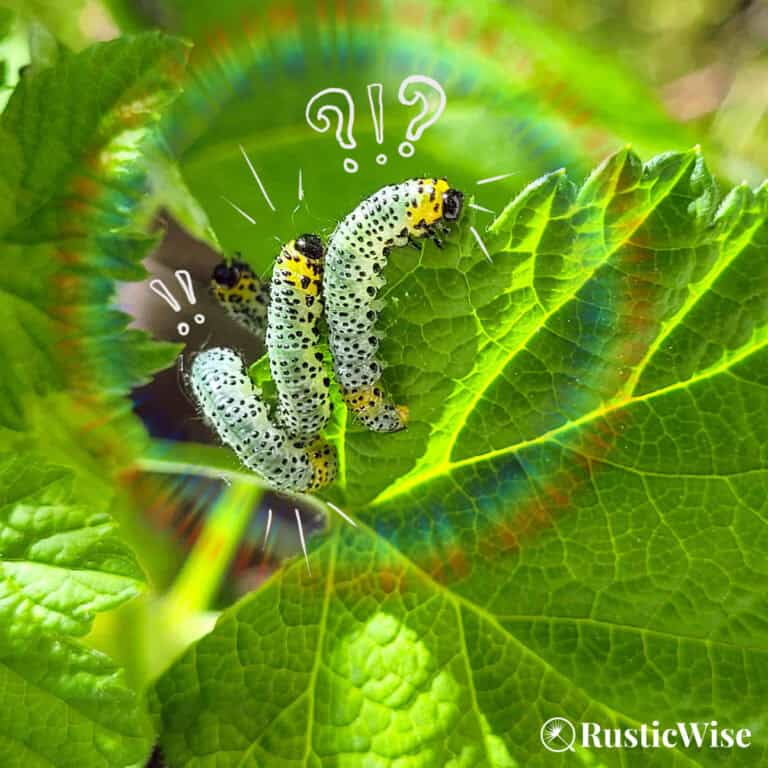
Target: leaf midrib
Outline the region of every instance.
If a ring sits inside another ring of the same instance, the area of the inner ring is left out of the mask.
[[[475,392],[474,396],[461,415],[457,418],[456,427],[446,445],[443,461],[450,461],[450,456],[461,433],[466,425],[467,421],[487,390],[499,377],[506,367],[546,325],[547,321],[574,299],[577,294],[596,273],[598,269],[607,263],[613,255],[626,245],[651,214],[667,199],[691,164],[695,162],[697,154],[689,154],[673,179],[667,182],[668,187],[653,206],[649,207],[643,216],[632,222],[636,225],[629,231],[609,250],[604,245],[604,255],[583,278],[579,283],[575,284],[562,301],[554,305],[540,320],[527,336],[514,346],[495,368],[489,374]],[[608,201],[612,200],[615,196],[617,186],[628,155],[625,151],[624,163],[617,165],[613,178],[612,191]],[[580,207],[578,197],[574,205],[569,208],[568,212],[559,218],[571,218]],[[501,222],[504,212],[491,224],[491,231]],[[556,185],[552,191],[550,202],[550,210],[558,189]],[[603,218],[608,203],[601,208]],[[543,232],[539,231],[539,243]],[[537,259],[538,251],[533,258]],[[547,221],[553,220],[549,217]]]
[[[601,628],[614,629],[642,634],[649,634],[657,637],[674,641],[686,641],[736,650],[741,652],[746,651],[768,654],[768,646],[764,647],[743,645],[723,640],[716,640],[709,637],[674,633],[643,626],[596,619],[588,616],[581,616],[533,615],[514,614],[510,615],[497,615],[499,622],[526,622],[537,623],[556,622],[591,625]]]
[[[99,578],[112,579],[132,582],[136,584],[142,584],[142,582],[134,577],[103,570],[98,570],[91,568],[79,568],[67,565],[58,565],[30,559],[26,558],[11,558],[3,557],[0,560],[0,573],[4,564],[13,563],[17,563],[43,569],[51,570],[56,572],[88,574]],[[112,532],[110,529],[105,532]]]
[[[464,622],[463,616],[459,604],[454,601],[453,605],[458,629],[461,653],[464,657],[464,665],[471,702],[477,725],[482,741],[484,754],[492,767],[492,758],[489,752],[487,740],[480,717],[481,710],[478,701],[476,688],[471,666],[469,662],[469,648],[466,640]]]
[[[318,625],[318,633],[317,648],[306,694],[308,698],[307,725],[305,736],[306,741],[303,762],[305,766],[309,758],[314,720],[314,701],[316,690],[316,681],[322,657],[322,651],[326,633],[328,609],[333,591],[339,532],[339,525],[333,528],[330,535],[312,554],[316,554],[327,546],[331,547],[326,576],[321,613]],[[268,725],[242,755],[235,768],[244,768],[254,751],[261,742],[261,737],[267,733]],[[286,569],[284,568],[275,573],[274,580],[279,582]],[[296,563],[294,567],[304,568],[303,560]],[[284,708],[273,720],[285,712]],[[295,703],[302,697],[300,696],[291,703]],[[271,579],[261,586],[262,590],[266,585]]]
[[[625,399],[594,410],[575,420],[569,421],[534,438],[522,441],[516,444],[455,461],[446,461],[387,488],[370,503],[371,507],[380,506],[424,484],[432,479],[446,475],[459,468],[492,460],[501,456],[509,455],[529,447],[549,441],[613,412],[638,403],[652,400],[682,389],[689,389],[695,385],[722,373],[727,373],[731,367],[763,348],[768,347],[768,337],[759,344],[751,346],[747,343],[740,354],[727,359],[724,364],[712,366],[702,371],[696,376],[638,396],[632,396]]]
[[[28,678],[19,673],[7,663],[5,658],[0,651],[0,667],[6,670],[8,674],[14,677],[35,690],[41,697],[52,699],[61,703],[69,710],[76,712],[87,723],[91,724],[95,731],[99,729],[130,739],[142,738],[140,734],[132,733],[126,733],[106,723],[93,718],[76,705],[71,700],[63,698],[52,691],[38,685]],[[80,649],[95,657],[99,656],[107,658],[98,651],[74,643],[70,643]],[[97,675],[90,670],[87,674],[97,677]],[[61,639],[56,642],[63,642]]]
[[[375,541],[382,543],[385,548],[408,567],[413,569],[428,585],[435,593],[440,594],[460,612],[463,607],[475,614],[513,642],[524,655],[529,655],[554,675],[569,684],[574,689],[581,692],[592,703],[598,706],[616,720],[622,719],[628,723],[639,728],[642,723],[592,696],[583,686],[579,685],[501,624],[499,618],[491,612],[434,580],[434,578],[403,552],[386,539],[380,536],[364,522],[358,522],[358,527]],[[696,768],[701,768],[701,764],[677,748],[672,752],[687,761]],[[469,655],[464,653],[467,668],[471,670]],[[474,689],[473,678],[470,684]]]
[[[667,321],[648,348],[642,360],[636,365],[625,386],[622,395],[633,395],[645,370],[657,351],[673,331],[679,326],[682,321],[708,293],[728,267],[752,244],[753,236],[766,224],[761,217],[755,217],[754,225],[739,238],[739,244],[729,258],[721,258],[703,279],[692,286],[688,297],[675,315]],[[716,241],[721,249],[728,238]]]
[[[612,467],[631,474],[644,477],[675,478],[725,480],[735,477],[768,471],[768,467],[759,466],[728,472],[713,473],[709,472],[687,472],[650,470],[640,469],[618,462],[612,461],[604,457],[591,454],[582,447],[577,449],[554,439],[555,443],[564,449],[578,454],[592,462]]]
[[[95,613],[106,610],[104,607],[98,607],[93,604],[93,598],[88,602],[75,605],[65,609],[43,603],[28,593],[23,585],[3,568],[6,563],[19,562],[37,565],[46,565],[32,561],[10,560],[3,558],[0,562],[0,584],[7,586],[9,595],[16,595],[18,599],[29,602],[51,617],[57,617],[58,631],[66,632],[69,636],[87,633]],[[91,589],[97,597],[107,598],[119,604],[141,593],[147,587],[144,583],[130,577],[118,576],[100,571],[82,569],[49,567],[56,570],[65,572],[63,580],[70,578],[80,586]],[[95,575],[100,579],[112,579],[127,583],[117,592],[96,591],[76,579],[72,573],[87,573]],[[65,629],[60,626],[65,621],[70,628]],[[12,618],[8,622],[8,626],[16,625]],[[64,586],[59,583],[57,591]]]

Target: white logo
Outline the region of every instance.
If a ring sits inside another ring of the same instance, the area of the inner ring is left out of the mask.
[[[751,747],[752,732],[749,728],[737,729],[720,725],[716,720],[705,722],[678,722],[666,728],[658,720],[625,728],[607,728],[595,722],[581,722],[576,726],[565,717],[552,717],[543,724],[540,731],[541,744],[550,752],[559,753],[575,750],[574,745],[586,749],[685,749],[689,748],[732,749],[747,749]]]
[[[546,721],[542,726],[540,732],[540,738],[543,745],[548,751],[555,753],[561,753],[567,751],[574,751],[574,745],[576,738],[576,730],[573,724],[568,720],[562,717],[553,717]]]

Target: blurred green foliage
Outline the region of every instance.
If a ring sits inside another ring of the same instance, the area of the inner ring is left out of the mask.
[[[529,0],[528,7],[577,38],[621,61],[656,90],[673,119],[687,123],[698,137],[709,137],[709,148],[721,154],[717,164],[728,175],[737,180],[742,177],[757,184],[768,169],[768,6],[760,0],[698,0],[682,3],[671,3],[664,0],[606,0],[599,2],[584,0]]]

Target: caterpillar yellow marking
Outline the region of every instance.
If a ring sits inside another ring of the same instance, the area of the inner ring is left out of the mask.
[[[322,438],[319,437],[306,446],[309,460],[313,468],[313,474],[311,484],[309,490],[310,492],[319,490],[327,486],[335,479],[337,472],[337,457],[335,449]]]
[[[280,275],[284,281],[302,292],[316,297],[321,290],[322,276],[322,263],[315,260],[297,250],[295,241],[291,240],[282,249],[276,260],[276,274]]]
[[[378,432],[380,426],[387,426],[386,430],[380,431],[399,431],[407,426],[409,411],[408,407],[403,405],[392,405],[381,388],[376,385],[349,390],[342,389],[342,398],[351,411],[356,414],[365,425]],[[396,412],[398,419],[398,427],[394,429],[390,428],[389,423],[391,419],[389,413],[392,408]]]
[[[416,180],[416,196],[410,200],[407,206],[406,213],[409,232],[414,233],[440,220],[443,216],[443,196],[450,188],[446,179],[434,179],[424,178]]]

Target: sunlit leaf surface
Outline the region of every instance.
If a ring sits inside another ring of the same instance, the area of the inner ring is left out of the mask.
[[[133,766],[141,763],[149,748],[150,725],[140,710],[136,695],[126,685],[122,673],[107,657],[73,642],[69,636],[86,634],[96,613],[119,605],[140,592],[144,579],[133,557],[117,537],[115,525],[105,513],[93,513],[73,501],[72,476],[57,469],[0,456],[0,670],[0,764],[14,768],[32,766]]]

